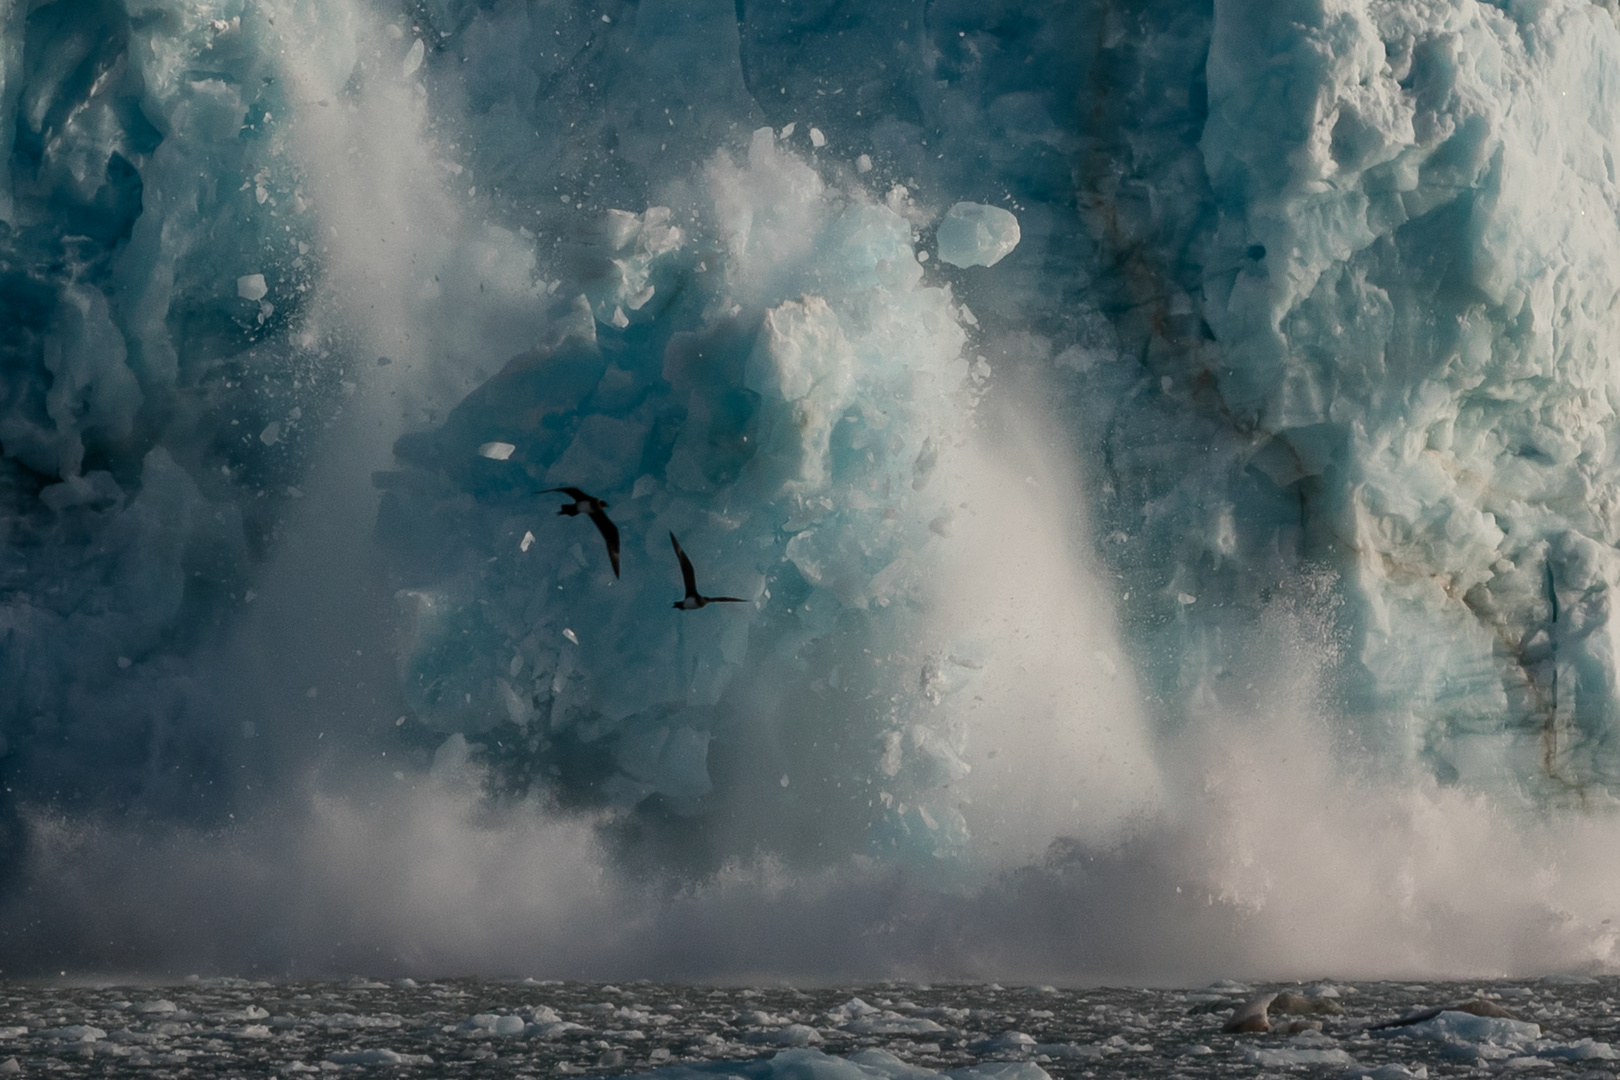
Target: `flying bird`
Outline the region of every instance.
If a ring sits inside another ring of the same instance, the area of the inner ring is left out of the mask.
[[[605,513],[608,503],[574,487],[549,488],[536,493],[564,493],[575,501],[558,509],[558,514],[564,516],[576,516],[584,512],[603,536],[615,578],[620,576],[620,541],[618,529]]]
[[[686,610],[695,610],[715,602],[747,602],[740,598],[725,596],[709,597],[701,595],[696,588],[694,570],[692,564],[680,545],[674,534],[670,531],[670,539],[681,568],[686,596],[672,605],[675,609]]]

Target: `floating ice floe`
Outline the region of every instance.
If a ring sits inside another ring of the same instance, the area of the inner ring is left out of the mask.
[[[1258,1044],[1245,1044],[1242,1049],[1243,1056],[1249,1061],[1263,1068],[1282,1068],[1329,1065],[1351,1068],[1359,1064],[1352,1055],[1336,1045],[1332,1039],[1319,1036],[1315,1039],[1296,1037],[1283,1046],[1270,1046]]]
[[[433,1057],[425,1054],[416,1055],[397,1052],[383,1047],[357,1050],[335,1052],[328,1055],[325,1060],[335,1065],[426,1065],[433,1064]]]
[[[523,1034],[528,1026],[528,1022],[518,1015],[484,1014],[477,1014],[462,1022],[458,1030],[472,1034],[488,1034],[504,1036]]]
[[[1428,1080],[1428,1068],[1422,1065],[1410,1067],[1401,1063],[1387,1063],[1373,1068],[1354,1068],[1344,1072],[1342,1080]]]
[[[1520,1045],[1539,1038],[1542,1030],[1538,1024],[1505,1017],[1476,1015],[1472,1013],[1447,1009],[1428,1019],[1407,1025],[1376,1030],[1371,1033],[1384,1038],[1405,1037],[1452,1043],[1496,1043],[1508,1045]]]
[[[1501,1061],[1513,1058],[1559,1058],[1572,1060],[1605,1059],[1614,1054],[1608,1044],[1585,1040],[1580,1043],[1566,1043],[1543,1039],[1540,1025],[1503,1016],[1488,1016],[1448,1009],[1422,1021],[1374,1030],[1370,1034],[1385,1038],[1412,1038],[1441,1043],[1441,1056],[1453,1060],[1476,1061]]]
[[[39,1037],[60,1042],[90,1043],[107,1037],[107,1031],[98,1027],[83,1025],[70,1025],[62,1027],[45,1029],[37,1033]]]
[[[823,1037],[816,1029],[805,1024],[793,1023],[749,1032],[744,1037],[744,1041],[753,1044],[772,1045],[796,1047],[806,1047],[823,1042]]]
[[[819,1080],[925,1080],[932,1077],[947,1077],[953,1080],[1050,1080],[1049,1074],[1035,1064],[1028,1062],[982,1064],[942,1073],[909,1064],[889,1052],[875,1049],[862,1050],[844,1057],[829,1055],[814,1049],[783,1050],[771,1058],[710,1065],[674,1065],[634,1075],[641,1080],[713,1080],[718,1075],[741,1080],[800,1080],[809,1076]]]

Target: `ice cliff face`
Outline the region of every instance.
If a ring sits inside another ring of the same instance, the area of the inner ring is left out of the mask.
[[[970,704],[1034,647],[945,608],[977,578],[961,557],[972,518],[1030,521],[1030,499],[985,483],[969,437],[1022,400],[1062,420],[1050,453],[1083,476],[1090,515],[1051,527],[1104,565],[1127,655],[1063,654],[1051,668],[1117,669],[1143,689],[1151,731],[1105,736],[1122,761],[1142,762],[1153,737],[1245,705],[1267,613],[1301,603],[1326,643],[1326,697],[1380,764],[1528,802],[1599,799],[1616,778],[1620,688],[1609,591],[1620,582],[1610,387],[1620,216],[1614,172],[1620,39],[1609,11],[1584,2],[1051,5],[901,2],[844,7],[647,1],[638,5],[56,2],[0,5],[0,387],[0,763],[10,803],[120,806],[212,820],[330,738],[451,766],[472,747],[509,786],[641,814],[657,829],[697,833],[738,791],[771,792],[775,832],[740,824],[716,854],[774,845],[811,859],[870,852],[959,853],[972,829],[955,794],[977,752]],[[311,549],[349,558],[390,597],[381,636],[318,651],[387,659],[339,704],[294,662],[271,708],[233,681],[274,568]],[[615,581],[594,530],[533,491],[565,484],[605,498],[624,535],[624,574]],[[671,530],[697,563],[700,587],[749,601],[681,614]],[[1054,735],[1105,730],[1078,691]],[[1151,766],[1134,767],[1124,806],[1152,802]],[[365,523],[368,536],[319,532],[345,511]]]
[[[1617,196],[1614,174],[1616,36],[1607,12],[1588,5],[1216,5],[1205,66],[1208,112],[1197,142],[1207,216],[1186,234],[1183,260],[1155,261],[1154,273],[1179,279],[1153,306],[1174,320],[1201,318],[1200,334],[1172,328],[1173,349],[1143,329],[1164,410],[1190,412],[1209,426],[1222,450],[1176,485],[1137,449],[1117,472],[1150,507],[1149,548],[1180,547],[1155,577],[1165,594],[1197,595],[1177,674],[1158,672],[1184,689],[1219,677],[1223,616],[1198,616],[1204,604],[1245,608],[1292,567],[1317,561],[1339,576],[1345,705],[1365,718],[1365,740],[1453,780],[1544,795],[1601,789],[1615,774],[1616,654],[1609,624],[1616,538],[1613,385]]]

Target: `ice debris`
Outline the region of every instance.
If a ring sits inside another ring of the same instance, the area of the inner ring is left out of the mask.
[[[792,1080],[803,1077],[814,1077],[818,1080],[929,1080],[936,1077],[947,1077],[951,1080],[1050,1080],[1049,1074],[1032,1062],[979,1064],[942,1073],[908,1064],[888,1051],[872,1049],[858,1051],[845,1057],[829,1055],[814,1049],[783,1050],[770,1058],[724,1064],[724,1075],[742,1080]],[[633,1075],[639,1080],[705,1080],[716,1075],[715,1067],[700,1065],[675,1065]]]
[[[429,1065],[434,1063],[430,1055],[416,1055],[398,1052],[385,1048],[370,1048],[366,1049],[333,1052],[324,1059],[334,1065]]]
[[[729,731],[727,696],[741,677],[806,710],[781,721],[817,725],[815,671],[792,659],[810,650],[853,651],[849,664],[875,678],[893,656],[895,685],[912,691],[917,675],[906,652],[941,544],[935,523],[962,499],[952,488],[951,453],[970,414],[962,330],[948,289],[927,283],[913,256],[911,220],[860,190],[832,191],[818,171],[760,128],[741,159],[719,154],[704,169],[706,203],[689,229],[664,208],[606,214],[587,231],[595,247],[577,257],[603,271],[578,304],[592,316],[573,338],[520,355],[457,405],[439,427],[398,441],[399,472],[386,476],[379,530],[402,584],[404,690],[418,720],[438,732],[476,734],[510,721],[528,732],[521,744],[560,788],[628,809],[654,796],[690,815],[711,790],[710,745]],[[881,737],[792,764],[825,777],[850,776],[848,802],[874,824],[850,842],[936,854],[961,842],[961,813],[933,785],[960,765],[957,733],[939,731],[894,749],[890,787],[905,798],[880,802],[861,792],[885,751]],[[622,540],[622,580],[529,494],[539,486],[582,487],[610,502]],[[667,537],[673,532],[715,590],[758,602],[670,618],[681,577]],[[928,697],[871,692],[862,724],[875,732],[924,725]],[[527,535],[546,559],[502,560],[511,538]],[[498,462],[465,453],[494,439],[514,452]],[[933,479],[914,483],[925,460]],[[579,647],[558,649],[559,632]],[[505,671],[519,655],[521,676]]]
[[[479,456],[496,461],[505,461],[509,459],[516,448],[512,443],[499,441],[490,441],[479,446],[477,452]]]
[[[949,209],[937,228],[936,239],[938,254],[942,261],[958,267],[993,266],[1014,250],[1021,239],[1017,216],[1003,208],[968,202],[958,202]]]

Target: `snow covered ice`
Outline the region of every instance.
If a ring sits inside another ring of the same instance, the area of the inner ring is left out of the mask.
[[[1620,32],[1608,7],[1574,0],[1108,5],[906,0],[831,10],[811,3],[225,2],[58,0],[0,7],[0,610],[0,971],[468,972],[679,978],[949,976],[1122,981],[1612,970],[1620,680],[1612,591],[1620,584],[1614,306],[1620,275]],[[844,1035],[931,1040],[948,1019],[849,994]],[[1300,1037],[1243,1059],[1247,1068],[1381,1068],[1395,1064]],[[821,1021],[765,1008],[741,1044],[840,1055]],[[470,1038],[573,1036],[513,1004],[445,1019]],[[590,517],[558,515],[560,487],[601,498],[621,544],[618,574]],[[408,1064],[431,1048],[335,1046],[341,1068]],[[997,1052],[1059,1045],[1025,1026],[972,1032]],[[705,593],[741,599],[684,612],[675,535]],[[101,1045],[112,1027],[52,1021],[55,1042]],[[1102,1060],[1102,1039],[1044,1052],[1053,1062]],[[1519,1038],[1462,1042],[1552,1061]]]

